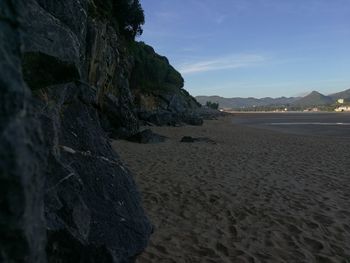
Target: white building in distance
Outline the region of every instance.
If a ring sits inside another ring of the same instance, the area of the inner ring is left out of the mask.
[[[340,104],[344,104],[344,99],[339,99],[336,101]]]
[[[335,111],[338,112],[350,112],[350,106],[343,106],[336,108]]]

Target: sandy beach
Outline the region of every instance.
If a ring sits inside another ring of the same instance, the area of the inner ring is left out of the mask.
[[[144,207],[155,228],[148,248],[138,259],[138,263],[157,262],[319,262],[350,262],[350,140],[345,138],[300,135],[260,129],[233,124],[231,116],[217,120],[205,121],[204,126],[162,127],[152,127],[153,131],[169,138],[166,142],[157,144],[138,144],[125,141],[114,141],[113,146],[134,175],[143,199]],[[183,136],[206,137],[216,142],[179,143]]]

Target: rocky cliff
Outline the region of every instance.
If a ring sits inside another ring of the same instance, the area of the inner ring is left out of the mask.
[[[166,58],[157,55],[153,49],[141,43],[136,43],[123,35],[117,21],[106,11],[110,1],[74,0],[2,0],[0,4],[0,100],[1,113],[0,128],[0,262],[75,262],[132,262],[147,244],[152,228],[142,208],[139,194],[130,173],[110,146],[110,137],[127,138],[138,132],[140,123],[173,124],[180,122],[201,124],[201,120],[195,112],[199,105],[183,88],[183,79],[169,64]]]
[[[182,122],[187,124],[198,125],[202,124],[202,120],[199,116],[198,111],[200,105],[187,91],[183,89],[184,85],[184,80],[179,72],[172,67],[166,57],[158,55],[153,48],[142,42],[134,42],[130,48],[130,55],[133,59],[133,65],[130,81],[130,88],[135,97],[135,104],[140,121],[149,122],[159,125],[174,125]]]

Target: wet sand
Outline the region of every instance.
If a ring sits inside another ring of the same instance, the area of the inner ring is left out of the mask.
[[[223,119],[212,121],[206,121],[202,127],[186,126],[182,127],[152,127],[154,131],[169,138],[165,143],[145,145],[116,140],[113,145],[134,175],[142,195],[145,208],[155,228],[149,247],[139,258],[137,262],[314,262],[350,262],[350,140],[346,138],[298,135],[248,127],[233,123],[231,116]],[[204,142],[190,143],[179,143],[182,136],[207,137],[218,143],[214,144]]]
[[[308,113],[300,112],[296,113],[292,112],[288,112],[284,113],[238,113],[234,115],[233,122],[236,124],[252,127],[277,131],[285,133],[289,133],[303,135],[324,136],[350,138],[350,113],[346,112],[340,113],[318,112]]]

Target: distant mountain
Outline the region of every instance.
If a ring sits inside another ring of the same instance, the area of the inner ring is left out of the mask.
[[[312,92],[304,97],[297,100],[293,102],[293,105],[303,107],[313,106],[317,106],[331,104],[335,101],[329,96],[326,96],[316,91],[312,91]]]
[[[330,97],[335,101],[337,101],[339,99],[344,99],[348,101],[350,101],[350,89],[348,89],[346,90],[338,93],[330,94],[329,97]]]
[[[219,107],[222,108],[240,109],[245,108],[267,106],[287,106],[287,105],[304,108],[307,107],[326,105],[335,103],[339,99],[344,99],[350,103],[350,89],[346,90],[338,93],[331,94],[327,96],[318,92],[319,91],[313,91],[305,96],[301,97],[283,97],[275,98],[267,97],[259,99],[250,97],[248,98],[242,98],[238,97],[230,98],[226,98],[218,96],[197,96],[196,99],[200,104],[205,105],[207,101],[215,102],[219,103]]]
[[[294,101],[298,99],[298,98],[291,97],[293,98],[288,98],[284,97],[276,98],[267,97],[259,99],[250,97],[248,98],[242,98],[238,97],[234,98],[225,98],[218,96],[197,96],[196,99],[200,104],[205,105],[207,101],[218,102],[220,106],[220,108],[244,108],[258,106],[281,105],[285,105],[293,103]]]

